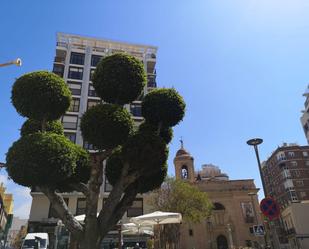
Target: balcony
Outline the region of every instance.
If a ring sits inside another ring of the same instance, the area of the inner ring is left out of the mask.
[[[63,64],[65,63],[65,57],[61,57],[57,56],[54,58],[54,63],[58,63]]]

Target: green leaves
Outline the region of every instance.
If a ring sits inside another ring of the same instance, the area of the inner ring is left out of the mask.
[[[45,71],[39,71],[26,74],[16,80],[13,86],[11,100],[18,113],[23,116],[40,121],[44,120],[46,121],[59,119],[69,107],[71,100],[71,94],[69,89],[62,78],[53,73]]]
[[[211,213],[212,205],[208,198],[206,193],[201,191],[196,187],[186,182],[181,180],[177,180],[170,178],[164,183],[162,188],[155,192],[154,196],[151,202],[157,208],[163,211],[170,211],[177,212],[181,213],[183,217],[186,221],[196,223],[201,222],[205,218],[209,217],[210,213]]]
[[[23,136],[35,133],[41,131],[42,131],[42,122],[35,120],[29,119],[25,121],[20,130],[21,136]],[[59,135],[64,135],[63,127],[60,121],[58,120],[54,120],[56,121],[50,121],[46,122],[45,129],[45,131],[55,133]]]
[[[185,103],[182,97],[178,93],[175,89],[168,89],[164,88],[160,89],[154,90],[147,94],[144,99],[142,103],[142,114],[146,121],[154,125],[162,124],[163,127],[171,127],[177,124],[183,119],[185,111]]]
[[[77,158],[77,154],[75,149],[75,145],[68,140],[64,136],[46,132],[43,133],[39,132],[30,135],[24,136],[14,143],[7,153],[6,158],[8,175],[17,183],[21,185],[30,187],[33,186],[54,186],[72,176],[76,168]]]
[[[143,63],[134,57],[130,55],[123,53],[119,53],[103,58],[98,64],[92,79],[94,87],[97,93],[105,102],[122,105],[127,104],[137,99],[137,98],[141,93],[146,83],[147,78],[144,69]]]
[[[117,147],[119,145],[124,143],[133,130],[133,121],[128,111],[121,106],[117,105],[109,104],[99,104],[89,109],[82,117],[80,126],[84,139],[99,149],[108,149]]]

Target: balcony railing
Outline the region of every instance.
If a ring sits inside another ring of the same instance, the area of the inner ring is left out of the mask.
[[[65,58],[61,57],[57,57],[57,55],[54,59],[54,62],[59,63],[60,63],[64,64],[65,62]]]

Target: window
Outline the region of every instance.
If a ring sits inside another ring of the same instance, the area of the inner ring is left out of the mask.
[[[81,83],[73,82],[68,81],[67,84],[73,96],[74,95],[81,95],[81,89],[82,87]]]
[[[297,196],[296,191],[290,191],[290,196],[292,201],[298,201],[298,200]]]
[[[71,54],[70,60],[70,64],[73,64],[84,65],[85,54],[73,52]]]
[[[73,79],[82,80],[83,76],[83,68],[74,67],[70,67],[69,70],[68,74],[68,78]]]
[[[111,192],[113,188],[111,184],[109,182],[107,178],[108,177],[105,177],[104,190],[106,192]]]
[[[89,84],[88,95],[89,96],[93,97],[97,97],[97,95],[93,86],[93,84]]]
[[[296,183],[297,186],[304,186],[304,184],[303,180],[297,180]]]
[[[295,155],[295,153],[291,151],[289,152],[288,153],[289,158],[290,157],[294,157]]]
[[[135,217],[141,215],[143,215],[143,199],[141,198],[136,198],[133,202],[132,206],[127,210],[127,217]]]
[[[131,104],[130,107],[130,112],[131,112],[133,116],[140,117],[142,117],[141,106],[140,104]]]
[[[306,151],[304,151],[302,152],[304,157],[308,157],[308,152]]]
[[[96,149],[95,146],[94,147],[91,143],[90,145],[87,141],[84,141],[83,146],[84,149],[91,150],[95,150]]]
[[[77,200],[76,215],[80,215],[85,214],[86,206],[86,199],[84,198],[78,198]]]
[[[297,175],[297,177],[300,176],[300,171],[299,170],[295,170],[294,172],[296,177]]]
[[[188,169],[186,165],[183,165],[181,169],[181,178],[184,179],[188,179]]]
[[[91,58],[91,66],[96,67],[100,60],[101,60],[102,56],[96,55],[92,55]]]
[[[88,100],[87,105],[87,110],[92,107],[100,103],[100,100]]]
[[[307,196],[306,193],[307,192],[302,192],[304,191],[300,192],[301,199],[302,198],[303,198]]]
[[[193,229],[189,229],[189,236],[193,236]]]
[[[64,129],[77,129],[77,127],[78,117],[76,116],[71,116],[67,115],[62,117],[62,121]]]
[[[64,71],[64,66],[62,65],[54,64],[53,71],[53,73],[57,74],[58,76],[63,77]]]
[[[50,203],[49,209],[48,218],[59,218],[57,214],[57,213],[53,207],[52,203]],[[69,202],[69,198],[63,198],[67,206],[68,206]]]
[[[76,133],[69,133],[65,132],[64,134],[71,142],[75,143],[76,141]]]
[[[147,86],[150,87],[155,88],[156,86],[156,80],[155,75],[148,75],[147,79],[148,77]]]
[[[309,166],[309,161],[306,161],[305,164],[307,166]]]
[[[297,161],[291,161],[291,166],[295,166],[293,167],[297,166]]]
[[[79,111],[80,99],[78,98],[72,98],[69,109],[67,110],[70,112],[77,112]]]
[[[95,69],[91,69],[90,71],[89,80],[92,81],[92,78],[95,71]]]

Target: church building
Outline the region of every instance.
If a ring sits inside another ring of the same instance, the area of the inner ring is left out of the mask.
[[[253,179],[230,180],[227,174],[222,173],[219,167],[209,164],[203,165],[201,171],[195,171],[194,164],[194,158],[184,148],[182,143],[181,147],[177,152],[174,161],[176,179],[180,179],[186,181],[195,186],[202,191],[207,193],[208,197],[213,203],[213,209],[211,217],[198,224],[181,224],[180,249],[186,249],[190,248],[199,249],[226,249],[248,247],[258,248],[264,244],[264,237],[255,236],[252,232],[252,227],[258,224],[262,224],[262,220],[259,209],[257,192],[260,190],[256,188]]]

